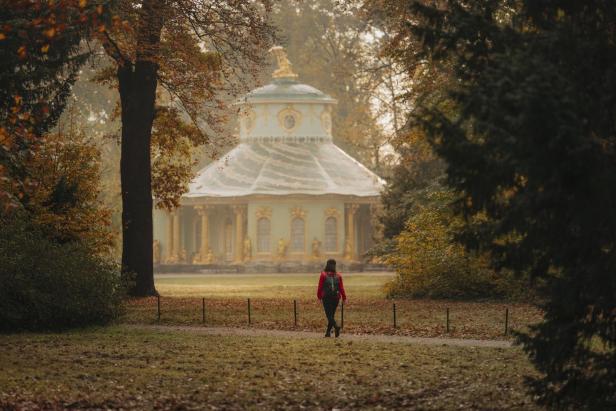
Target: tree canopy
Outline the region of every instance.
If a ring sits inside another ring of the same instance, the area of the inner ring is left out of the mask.
[[[21,206],[36,185],[36,181],[30,177],[24,167],[25,161],[34,154],[42,136],[56,124],[64,108],[72,86],[76,80],[80,67],[84,64],[90,53],[80,47],[80,42],[105,25],[108,9],[99,1],[60,0],[55,2],[18,0],[14,1],[3,0],[0,4],[0,89],[0,205],[5,210]]]
[[[542,375],[529,381],[540,402],[559,408],[588,409],[610,409],[616,407],[616,289],[614,236],[616,232],[615,191],[616,100],[612,91],[616,88],[616,10],[610,1],[483,1],[443,1],[435,8],[415,1],[397,2],[405,12],[391,17],[400,20],[398,41],[391,44],[392,50],[404,50],[408,39],[421,39],[425,48],[419,57],[440,64],[451,64],[455,82],[446,89],[455,109],[449,113],[436,105],[424,104],[417,121],[422,124],[438,154],[447,162],[447,183],[461,195],[455,209],[467,219],[461,238],[467,246],[490,251],[495,267],[511,269],[540,281],[546,319],[519,338]],[[484,213],[485,219],[473,218]]]

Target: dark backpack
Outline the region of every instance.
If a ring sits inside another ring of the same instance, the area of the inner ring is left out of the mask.
[[[324,297],[338,297],[339,291],[339,285],[340,281],[338,275],[335,273],[327,273],[324,283],[323,288]]]

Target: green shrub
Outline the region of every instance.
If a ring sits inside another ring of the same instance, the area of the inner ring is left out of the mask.
[[[13,216],[12,220],[0,218],[0,330],[49,330],[108,323],[119,315],[124,289],[119,267],[104,257],[99,256],[79,241],[60,243],[49,238],[42,229],[23,216]]]

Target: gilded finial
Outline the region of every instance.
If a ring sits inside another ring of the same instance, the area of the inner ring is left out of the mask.
[[[277,61],[278,68],[274,71],[272,77],[275,78],[281,78],[294,79],[299,76],[295,73],[294,73],[292,69],[292,65],[288,59],[285,51],[283,47],[279,46],[274,46],[268,51],[276,57]]]

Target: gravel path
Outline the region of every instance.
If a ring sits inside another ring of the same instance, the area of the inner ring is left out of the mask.
[[[174,326],[152,325],[126,325],[126,327],[160,331],[172,331],[187,332],[208,335],[235,336],[260,337],[272,337],[308,339],[323,339],[323,334],[315,332],[297,331],[273,330],[250,328],[210,327]],[[346,341],[359,341],[391,343],[414,344],[440,346],[479,347],[502,348],[510,348],[514,345],[509,341],[495,340],[461,339],[459,338],[434,338],[405,336],[385,335],[363,334],[345,334],[343,333],[340,338]]]

